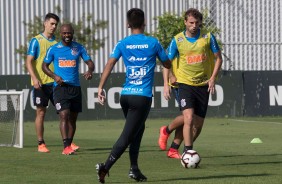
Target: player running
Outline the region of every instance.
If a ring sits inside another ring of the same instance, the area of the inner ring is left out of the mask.
[[[118,42],[112,52],[103,72],[98,89],[98,97],[100,104],[104,105],[105,97],[103,88],[114,66],[121,56],[122,57],[126,68],[126,79],[121,92],[120,103],[126,120],[123,131],[113,147],[106,162],[97,164],[96,167],[98,174],[98,178],[99,182],[104,183],[106,174],[108,174],[111,168],[129,146],[129,152],[130,164],[129,177],[134,179],[139,182],[146,181],[147,177],[142,174],[139,168],[138,163],[139,150],[142,138],[145,128],[145,123],[151,107],[152,99],[152,88],[154,75],[154,71],[156,64],[156,58],[158,57],[164,67],[170,68],[171,64],[165,52],[165,51],[156,38],[144,35],[145,23],[145,18],[144,13],[141,9],[133,8],[127,12],[127,19],[128,27],[131,28],[131,35]]]
[[[199,135],[202,129],[208,106],[209,94],[215,92],[215,81],[222,64],[221,52],[214,36],[210,33],[200,29],[203,16],[197,9],[191,8],[186,11],[184,23],[187,29],[176,35],[171,42],[168,51],[168,57],[172,60],[175,56],[179,56],[179,64],[177,70],[177,78],[176,80],[179,87],[179,93],[178,91],[180,107],[183,117],[183,127],[184,151],[193,149],[193,142]],[[161,127],[159,142],[161,149],[166,147],[166,144],[168,137],[172,130],[167,127]],[[175,145],[175,149],[176,151],[180,145]],[[169,73],[166,73],[165,76],[169,76]],[[164,72],[170,72],[168,70],[164,70]]]

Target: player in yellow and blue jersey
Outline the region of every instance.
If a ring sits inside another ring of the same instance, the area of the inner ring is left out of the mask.
[[[105,163],[100,163],[96,165],[99,182],[104,183],[105,181],[105,176],[114,164],[129,146],[129,152],[130,164],[129,177],[139,182],[146,181],[147,177],[142,174],[138,165],[138,159],[140,146],[145,127],[145,123],[151,107],[152,99],[152,88],[154,75],[154,71],[156,64],[157,57],[165,68],[171,68],[170,62],[162,46],[156,38],[144,35],[145,23],[145,16],[143,11],[137,8],[133,8],[127,12],[127,17],[128,27],[131,28],[131,35],[118,42],[112,52],[103,72],[98,89],[98,97],[99,101],[103,106],[105,98],[103,90],[104,85],[114,66],[121,56],[122,57],[126,68],[126,79],[121,92],[120,103],[126,120],[122,133],[114,145],[108,158]]]
[[[71,24],[63,24],[60,29],[60,33],[62,41],[54,45],[48,49],[46,56],[42,65],[43,71],[50,77],[54,79],[54,92],[53,94],[55,106],[60,118],[60,130],[63,141],[64,148],[62,154],[67,155],[74,154],[75,149],[71,146],[76,130],[76,123],[79,112],[82,112],[82,97],[80,84],[79,77],[79,70],[80,58],[82,58],[87,65],[89,69],[83,75],[86,80],[92,79],[92,74],[94,70],[94,64],[87,52],[85,48],[80,44],[74,41],[73,40],[74,30]],[[52,63],[54,64],[54,72],[49,68]]]
[[[203,16],[197,9],[192,8],[186,11],[184,21],[186,28],[186,30],[176,35],[172,40],[168,49],[168,56],[171,60],[177,56],[179,56],[176,71],[177,75],[175,75],[179,90],[178,92],[180,108],[183,116],[178,116],[172,124],[178,124],[180,127],[182,120],[183,122],[184,151],[193,149],[193,143],[199,135],[202,129],[208,106],[209,94],[215,92],[215,81],[222,64],[222,60],[221,53],[214,35],[211,34],[200,29]],[[168,128],[172,126],[165,126],[161,128],[159,142],[161,148],[166,148],[167,139],[172,130]],[[171,146],[168,153],[171,151],[178,153],[179,143],[174,141]],[[167,80],[170,73],[168,70],[164,70]],[[166,95],[169,93],[163,93]]]
[[[46,107],[48,106],[49,100],[53,103],[52,93],[53,91],[53,84],[54,80],[48,76],[43,72],[41,67],[47,50],[49,47],[57,43],[54,36],[57,26],[59,22],[59,17],[55,14],[49,13],[45,15],[44,24],[44,31],[33,38],[31,40],[29,44],[28,53],[27,51],[26,67],[31,77],[31,84],[33,87],[32,91],[33,97],[33,102],[36,107],[36,111],[35,126],[38,142],[38,152],[44,152],[48,154],[49,150],[46,146],[44,139],[44,119],[46,112]],[[53,65],[49,67],[53,70]]]

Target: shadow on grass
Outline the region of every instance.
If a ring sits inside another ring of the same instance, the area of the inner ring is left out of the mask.
[[[271,174],[251,174],[245,175],[239,174],[241,175],[225,175],[215,176],[197,177],[185,177],[175,178],[159,180],[149,179],[146,183],[164,182],[168,182],[185,181],[205,180],[216,179],[221,179],[230,178],[228,179],[235,178],[245,178],[256,177],[260,177],[271,176]],[[112,181],[109,183],[125,183],[123,182],[116,182]]]

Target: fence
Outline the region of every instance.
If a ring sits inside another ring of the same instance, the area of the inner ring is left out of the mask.
[[[191,7],[197,8],[201,10],[208,10],[209,20],[222,30],[220,34],[215,36],[223,42],[223,57],[224,55],[223,69],[232,71],[236,70],[245,71],[253,70],[258,71],[269,70],[282,70],[281,58],[282,52],[282,29],[280,25],[282,25],[282,2],[279,0],[181,0],[81,0],[50,0],[46,1],[20,0],[0,0],[0,23],[1,27],[0,40],[0,75],[15,75],[26,74],[23,66],[23,62],[15,52],[15,49],[29,41],[26,39],[27,29],[22,22],[28,22],[33,21],[34,16],[43,16],[48,12],[54,12],[56,6],[60,6],[63,10],[59,16],[62,18],[68,18],[74,21],[78,21],[83,14],[92,14],[94,20],[105,20],[109,21],[109,25],[107,29],[97,33],[97,37],[107,37],[106,42],[104,47],[95,52],[92,57],[96,65],[96,73],[101,73],[111,51],[116,42],[129,34],[125,21],[125,12],[132,7],[138,7],[143,9],[146,13],[147,25],[146,31],[150,32],[154,31],[157,25],[153,18],[167,12],[180,14],[184,11]],[[124,72],[124,68],[121,61],[114,69],[115,73]],[[80,71],[82,72],[86,69],[82,67]]]

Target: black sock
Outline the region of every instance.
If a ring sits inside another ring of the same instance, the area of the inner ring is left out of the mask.
[[[38,145],[45,144],[45,141],[43,140],[39,141],[38,140]]]
[[[105,168],[108,172],[110,169],[114,164],[117,160],[119,158],[117,158],[111,154],[110,154],[108,158],[105,163]]]
[[[171,148],[176,149],[178,150],[180,146],[181,145],[174,143],[176,142],[172,142],[171,147]]]
[[[139,169],[138,165],[131,165],[130,169],[133,170],[139,170]]]
[[[192,145],[190,146],[184,146],[184,151],[182,152],[186,152],[188,150],[193,150],[193,146]]]
[[[71,144],[73,140],[73,138],[68,138],[69,144]]]
[[[64,148],[65,148],[70,145],[68,139],[63,139]]]
[[[169,135],[172,131],[169,130],[168,125],[166,128],[166,131]]]

